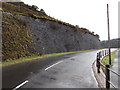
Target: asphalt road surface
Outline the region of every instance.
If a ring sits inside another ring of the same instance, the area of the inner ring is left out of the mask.
[[[3,88],[12,88],[15,90],[19,88],[98,88],[98,85],[93,72],[92,67],[92,63],[95,61],[98,50],[94,51],[90,51],[73,54],[63,55],[59,56],[49,57],[41,59],[29,61],[22,63],[5,67],[3,67],[2,75],[3,83]]]

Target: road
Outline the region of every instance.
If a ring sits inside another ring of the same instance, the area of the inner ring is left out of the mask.
[[[98,88],[98,85],[93,73],[92,67],[92,63],[94,62],[96,58],[96,53],[99,51],[87,51],[89,52],[84,52],[73,54],[63,55],[59,56],[49,57],[41,59],[29,61],[11,66],[3,67],[3,88],[14,88],[14,90],[18,88]]]

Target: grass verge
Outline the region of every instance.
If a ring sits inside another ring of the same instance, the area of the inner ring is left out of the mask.
[[[102,64],[106,65],[109,64],[109,56],[108,55],[104,57],[103,56],[102,63]],[[112,67],[114,62],[114,57],[117,51],[113,51],[112,53],[111,51],[111,63],[110,67]]]
[[[27,57],[24,57],[17,59],[14,60],[10,59],[3,62],[0,62],[0,66],[6,66],[19,63],[32,60],[43,58],[53,56],[63,55],[67,54],[78,53],[79,52],[92,51],[97,49],[93,49],[91,50],[84,50],[80,51],[68,52],[57,53],[47,54],[40,56],[35,55]]]

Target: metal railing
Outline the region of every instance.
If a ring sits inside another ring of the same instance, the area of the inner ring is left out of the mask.
[[[97,73],[100,73],[100,69],[101,67],[105,68],[105,72],[104,70],[105,76],[101,75],[105,78],[106,84],[107,85],[105,85],[107,89],[110,89],[110,85],[114,88],[118,90],[115,86],[111,81],[110,74],[111,72],[118,76],[120,79],[120,75],[111,69],[110,70],[110,65],[105,65],[101,63],[101,61],[102,57],[107,56],[109,54],[108,51],[109,50],[103,50],[97,53],[97,60],[96,58],[97,62],[96,60],[97,64],[96,62],[97,69]]]

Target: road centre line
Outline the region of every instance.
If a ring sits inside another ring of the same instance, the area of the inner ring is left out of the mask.
[[[14,90],[16,90],[24,85],[29,81],[27,80],[25,81],[13,89]]]
[[[46,68],[45,71],[47,70],[60,63],[64,61],[60,61]]]

